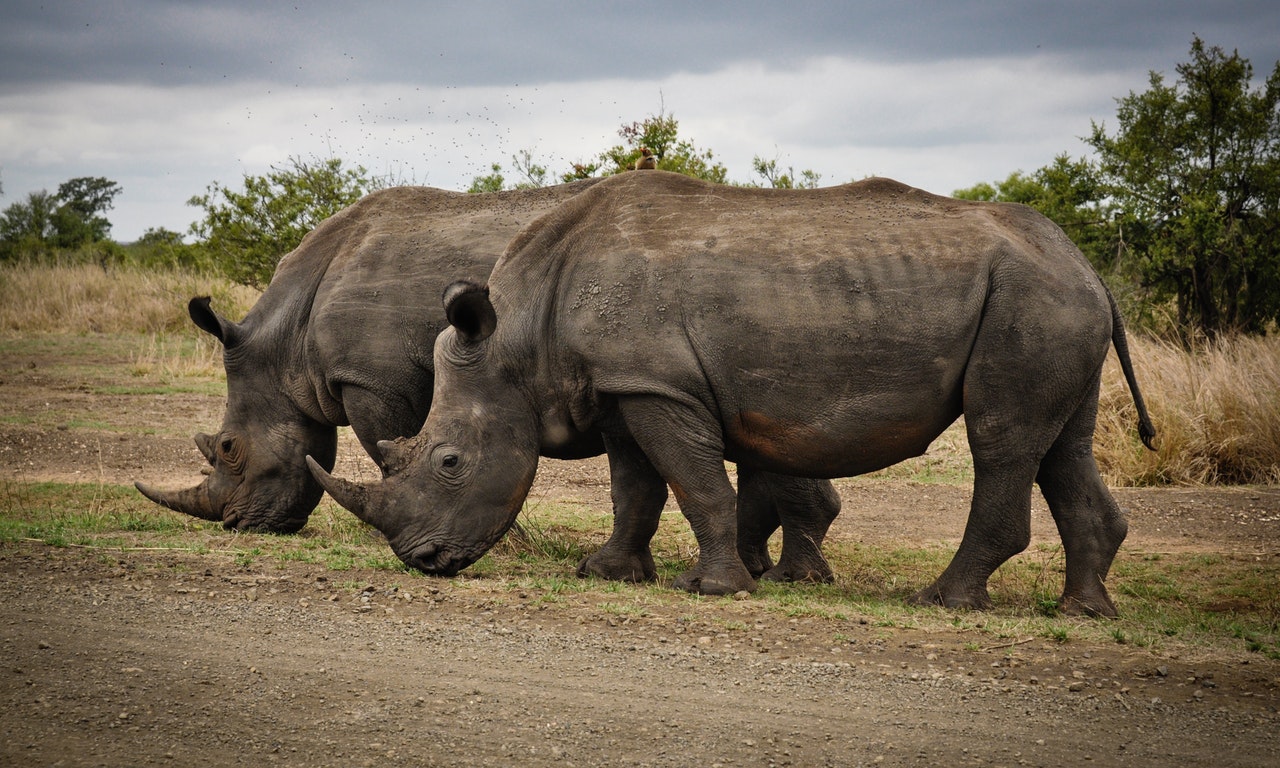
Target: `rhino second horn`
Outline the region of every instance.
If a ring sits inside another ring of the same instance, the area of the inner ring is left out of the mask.
[[[332,475],[327,471],[312,457],[308,454],[306,461],[309,470],[318,483],[338,504],[362,520],[371,524],[377,524],[370,517],[374,506],[369,504],[370,491],[367,487]]]
[[[389,467],[399,462],[403,455],[403,450],[399,442],[390,440],[381,440],[375,443],[382,460],[382,467]]]
[[[222,513],[212,508],[205,483],[189,488],[177,491],[161,491],[141,482],[135,482],[135,488],[143,495],[152,501],[164,507],[201,519],[218,522],[222,522]]]
[[[198,449],[211,466],[216,463],[216,450],[214,444],[214,437],[204,433],[198,433],[193,437]]]

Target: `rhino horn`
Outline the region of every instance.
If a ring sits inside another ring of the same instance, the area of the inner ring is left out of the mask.
[[[373,519],[376,505],[369,503],[372,492],[369,487],[340,478],[332,475],[312,457],[308,455],[305,460],[312,475],[325,491],[341,506],[351,512],[360,519],[376,526],[377,522]]]
[[[216,463],[216,451],[214,443],[214,437],[204,433],[197,433],[194,437],[194,441],[202,455],[203,455],[211,466]]]
[[[388,467],[397,465],[403,457],[404,452],[400,444],[396,441],[384,440],[380,440],[375,444],[381,457],[383,467]]]
[[[214,510],[210,502],[205,482],[190,488],[177,491],[161,491],[141,482],[135,482],[136,489],[144,496],[163,507],[209,521],[222,522],[222,512]]]

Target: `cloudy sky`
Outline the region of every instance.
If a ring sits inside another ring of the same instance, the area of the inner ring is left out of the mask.
[[[1004,0],[787,2],[678,0],[673,2],[525,2],[490,0],[451,2],[272,2],[268,0],[98,0],[94,2],[5,0],[0,12],[0,207],[78,176],[106,176],[124,187],[109,215],[116,240],[130,241],[152,226],[183,232],[200,212],[184,203],[215,180],[232,187],[289,159],[336,158],[411,182],[458,190],[523,149],[556,174],[620,142],[618,127],[665,111],[679,119],[681,135],[714,152],[735,181],[750,181],[753,155],[821,173],[825,185],[878,174],[941,193],[1045,166],[1059,153],[1084,156],[1091,119],[1114,127],[1115,98],[1146,90],[1152,69],[1173,81],[1194,35],[1252,60],[1259,84],[1280,58],[1280,2],[1149,0]]]

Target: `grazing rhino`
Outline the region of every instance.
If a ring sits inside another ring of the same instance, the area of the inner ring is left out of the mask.
[[[239,324],[214,312],[207,297],[192,298],[188,308],[194,323],[223,342],[228,398],[223,424],[217,435],[197,434],[194,441],[212,468],[199,486],[167,492],[137,482],[138,490],[157,504],[235,529],[283,533],[302,529],[323,492],[306,468],[304,457],[310,454],[331,470],[336,452],[336,426],[349,425],[369,455],[381,463],[378,441],[413,435],[422,426],[431,405],[434,338],[448,324],[439,306],[420,302],[422,294],[436,295],[449,280],[461,275],[486,275],[521,226],[600,180],[594,179],[544,189],[472,195],[424,187],[396,187],[373,193],[321,223],[293,252],[282,259],[269,287]],[[753,569],[779,579],[831,579],[830,569],[818,547],[839,508],[839,498],[829,483],[746,472],[743,510],[752,539],[743,549],[753,555]],[[567,458],[597,455],[604,449],[596,433],[554,454]],[[776,567],[769,559],[767,538],[779,526],[779,516],[785,517],[783,552]],[[647,546],[631,557],[639,578],[654,573]]]
[[[920,454],[963,413],[976,474],[971,509],[961,545],[946,571],[914,597],[918,603],[975,608],[990,606],[987,581],[997,567],[1030,543],[1030,488],[1038,482],[1063,538],[1067,574],[1059,608],[1068,613],[1116,614],[1103,582],[1128,525],[1097,471],[1092,448],[1101,370],[1113,343],[1138,409],[1140,437],[1149,445],[1155,434],[1137,388],[1118,311],[1103,282],[1059,228],[1027,206],[955,201],[880,178],[821,190],[761,190],[719,186],[656,170],[609,178],[533,223],[513,241],[483,286],[461,281],[446,288],[443,301],[451,327],[436,338],[434,406],[420,433],[411,440],[382,445],[391,470],[381,482],[360,484],[334,477],[314,460],[308,466],[339,503],[382,530],[402,561],[426,572],[453,573],[479,558],[510,527],[533,481],[539,458],[591,431],[602,431],[614,476],[655,489],[669,484],[700,545],[699,562],[675,580],[677,587],[711,594],[753,589],[754,583],[735,546],[735,501],[724,460],[745,469],[832,478],[862,474]],[[634,551],[654,533],[658,518],[652,506],[635,505],[593,559],[610,567],[616,551]]]
[[[192,298],[187,309],[195,325],[218,338],[223,345],[228,395],[222,429],[215,435],[197,434],[194,440],[212,469],[197,487],[165,492],[137,482],[138,490],[157,504],[235,529],[286,533],[301,529],[324,492],[307,471],[304,457],[310,454],[331,468],[336,454],[337,426],[349,425],[368,454],[378,461],[377,441],[416,434],[425,419],[431,402],[434,337],[447,324],[442,310],[417,300],[422,293],[437,293],[449,280],[462,275],[486,275],[519,227],[595,183],[591,180],[546,189],[473,195],[425,187],[395,187],[372,193],[319,224],[279,265],[269,286],[242,321],[233,323],[213,310],[207,297]]]

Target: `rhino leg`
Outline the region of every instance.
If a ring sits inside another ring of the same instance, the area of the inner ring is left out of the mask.
[[[775,503],[765,475],[755,470],[740,465],[738,469],[737,522],[737,544],[739,555],[752,576],[757,578],[774,568],[774,563],[768,548],[768,541],[781,524],[779,509]]]
[[[1116,554],[1127,533],[1127,522],[1123,513],[1101,479],[1092,450],[1093,435],[1096,420],[1097,394],[1086,398],[1041,463],[1037,481],[1048,504],[1063,542],[1066,565],[1065,587],[1059,602],[1059,610],[1065,614],[1116,617],[1117,611],[1105,588],[1104,582]]]
[[[693,531],[699,547],[699,558],[694,567],[677,577],[673,586],[691,592],[718,595],[755,590],[756,584],[737,552],[736,494],[724,467],[724,444],[720,425],[708,415],[671,400],[652,396],[632,396],[620,399],[619,406],[627,428],[641,449],[670,488]]]
[[[611,493],[614,511],[614,522],[611,536],[602,548],[579,562],[577,572],[580,577],[595,576],[606,579],[636,582],[656,579],[656,568],[649,544],[657,529],[661,513],[667,498],[667,486],[639,447],[627,435],[614,438],[606,438],[606,450],[610,466]]]
[[[1090,608],[1109,610],[1099,599],[1101,582],[1119,540],[1099,509],[1087,509],[1088,500],[1101,501],[1096,470],[1088,471],[1100,371],[1107,351],[1105,329],[1085,312],[1073,310],[1065,315],[1046,314],[1042,328],[1019,312],[1018,305],[992,297],[982,327],[995,329],[976,341],[965,374],[963,407],[968,440],[974,463],[974,491],[963,539],[953,560],[934,583],[916,595],[916,601],[958,608],[989,608],[987,580],[997,567],[1030,544],[1030,493],[1038,478],[1047,487],[1064,540],[1069,576],[1068,598],[1083,599]],[[1042,339],[1053,338],[1054,354],[1045,353]]]
[[[839,495],[829,481],[776,475],[739,466],[738,501],[738,548],[740,556],[752,575],[763,580],[827,583],[833,581],[834,575],[821,550],[823,540],[841,505]],[[767,539],[780,524],[783,530],[782,550],[778,563],[774,565],[768,552]]]
[[[1036,463],[1026,462],[1019,468],[984,466],[975,454],[975,480],[970,512],[961,544],[951,562],[933,584],[917,593],[912,602],[923,605],[938,605],[953,609],[989,609],[992,605],[987,586],[988,579],[1000,565],[1026,548],[1030,542],[1030,499]]]

